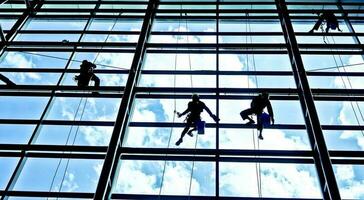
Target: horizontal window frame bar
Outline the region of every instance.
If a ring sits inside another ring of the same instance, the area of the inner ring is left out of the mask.
[[[221,76],[228,75],[234,76],[241,75],[246,75],[251,76],[249,75],[260,76],[291,76],[294,74],[290,71],[220,71],[218,72],[214,70],[178,70],[174,71],[172,70],[142,70],[140,74],[147,75],[223,75]],[[71,73],[80,73],[80,69],[75,69],[53,68],[6,68],[0,67],[0,72],[24,72],[55,73],[64,73],[62,72]],[[364,69],[363,72],[331,72],[309,71],[305,72],[309,76],[338,76],[355,77],[359,77],[364,76]],[[126,69],[95,69],[94,72],[98,74],[128,74],[130,70]]]
[[[29,125],[34,125],[39,123],[42,125],[63,125],[68,126],[66,125],[72,126],[70,125],[79,126],[113,126],[115,122],[113,121],[81,121],[59,120],[41,120],[43,121],[32,119],[0,119],[0,124],[6,124]],[[142,127],[147,128],[145,127],[160,128],[169,128],[173,127],[178,128],[183,128],[185,125],[185,123],[159,122],[130,122],[128,127]],[[268,127],[265,127],[265,129],[285,129],[302,130],[306,130],[305,124],[275,124]],[[352,125],[322,125],[322,130],[362,130],[362,126]],[[218,128],[224,128],[255,129],[256,125],[243,125],[239,123],[220,123]],[[218,126],[214,123],[206,123],[206,128],[215,128]]]
[[[57,93],[53,94],[56,97],[77,97],[81,98],[83,97],[90,98],[88,97],[95,98],[121,98],[123,94],[107,93],[101,93],[97,96],[89,93],[69,93],[63,92],[61,93]],[[190,99],[192,95],[184,94],[136,94],[136,98],[151,99]],[[314,96],[314,100],[319,101],[364,101],[364,97],[356,96]],[[27,96],[36,97],[49,97],[52,95],[52,92],[0,92],[0,96],[12,96],[29,97]],[[226,100],[251,100],[253,96],[245,95],[219,95],[219,99]],[[270,99],[273,100],[292,100],[296,101],[299,100],[297,95],[281,96],[272,96],[271,94]],[[200,95],[200,99],[211,99],[215,100],[217,98],[216,95]]]

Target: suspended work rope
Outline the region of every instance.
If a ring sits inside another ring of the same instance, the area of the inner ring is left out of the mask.
[[[175,73],[174,72],[173,81],[173,111],[172,116],[173,114],[172,121],[172,127],[170,128],[170,132],[168,140],[167,147],[169,149],[173,131],[175,122],[175,117],[177,113],[176,109],[176,96],[175,98],[176,92],[175,93],[176,83],[176,73]],[[167,162],[167,158],[164,162],[164,166],[163,168],[161,182],[159,190],[159,198],[160,200],[161,196],[164,180]],[[175,55],[174,62],[174,70],[175,72],[177,71],[178,56],[177,52]],[[181,26],[181,20],[179,20],[178,31],[179,32],[180,32]],[[176,35],[176,40],[177,46],[179,43],[179,39]],[[165,154],[166,157],[169,155]],[[181,14],[182,16],[182,13]]]
[[[87,97],[81,97],[78,106],[77,105],[75,116],[74,114],[73,122],[75,122],[78,115],[80,111],[80,107],[84,98],[85,98],[85,102],[81,112],[80,119],[81,121],[85,112],[88,99]],[[68,158],[66,163],[65,168],[62,174],[62,177],[59,188],[58,187],[57,200],[59,197],[59,192],[61,192],[67,173],[70,161],[70,158]],[[55,177],[57,176],[60,166],[62,162],[63,158],[61,157],[57,165],[56,170],[52,179],[51,185],[49,191],[50,193],[51,191],[55,181]],[[79,126],[80,128],[79,124],[76,129],[74,137],[72,141],[71,146],[74,146],[77,137],[79,132]],[[106,38],[104,42],[105,43],[106,43],[111,33],[118,21],[118,18],[116,18],[113,25]],[[72,124],[66,140],[66,146],[70,140],[70,136],[72,132],[74,125],[75,124]],[[100,54],[101,48],[98,52],[94,59],[92,63],[95,63]],[[120,11],[119,16],[123,13],[121,12]],[[63,154],[66,152],[64,151],[61,153]],[[72,153],[72,152],[73,151],[69,152]],[[47,199],[49,199],[48,196]]]
[[[258,137],[258,132],[254,129],[252,129],[253,146],[254,150],[254,154],[255,160],[256,158],[255,165],[256,177],[258,194],[259,198],[262,198],[261,181],[261,169],[260,162],[258,162],[257,158],[259,158],[259,155],[257,155],[256,151],[260,149],[259,144],[259,138],[256,143],[255,138]],[[246,27],[246,31],[250,33],[251,31],[251,27],[249,18],[249,14],[247,11],[246,16],[246,21],[245,19]],[[254,54],[253,53],[251,57],[252,59],[252,64],[254,72],[256,72],[255,59]],[[250,71],[249,54],[247,54],[246,64],[247,68],[247,71]],[[258,81],[256,73],[254,77],[256,88],[259,88]],[[247,85],[249,89],[250,87],[249,74],[247,77]],[[252,37],[253,36],[249,35],[249,41],[251,45],[253,42]],[[246,43],[248,43],[248,35],[245,36]],[[252,10],[252,6],[251,4],[251,8]],[[257,142],[257,147],[256,145]]]
[[[191,169],[191,174],[189,184],[188,199],[192,198],[191,197],[192,182],[193,178],[195,162],[193,159]],[[191,55],[192,54],[188,53],[188,62],[190,72],[193,72],[192,71],[192,66]],[[185,21],[186,31],[189,31],[188,21],[187,14],[186,12],[185,14],[186,18]],[[192,89],[193,87],[193,78],[192,73],[190,73],[190,83]],[[197,146],[197,142],[198,140],[199,134],[197,132],[195,142],[194,148],[195,150]],[[188,45],[190,43],[189,39],[189,35],[186,36],[187,42]],[[193,156],[195,159],[196,154],[194,154]],[[189,52],[189,47],[187,47],[188,52]],[[182,3],[181,5],[181,11],[182,9]]]
[[[341,68],[359,66],[364,65],[364,62],[360,62],[362,63],[357,63],[344,65],[334,66],[327,67],[314,69],[310,70],[307,70],[307,72],[324,71],[325,70]],[[72,59],[65,58],[61,57],[48,55],[31,52],[22,51],[18,51],[20,52],[31,55],[41,56],[55,59],[66,60],[66,61],[70,60],[70,61],[82,63],[82,60]],[[101,66],[108,68],[120,69],[125,70],[129,70],[129,68],[125,68],[113,66],[112,65],[100,64],[99,63],[96,65]]]
[[[364,121],[364,117],[359,104],[357,101],[353,101],[356,102],[354,107],[354,103],[351,101],[350,100],[350,104],[354,114],[357,123],[361,128],[361,124],[356,110],[355,111],[355,107],[356,106],[357,109],[361,117],[361,120]],[[341,80],[343,84],[345,90],[350,91],[350,89],[353,89],[350,78],[347,76],[345,76],[348,83],[348,87],[347,85],[343,76],[344,75],[340,75]],[[334,55],[335,54],[332,54],[335,64],[338,65],[338,63]],[[340,55],[338,55],[340,62],[342,65],[344,64],[342,59]],[[333,44],[336,44],[335,40],[333,36],[331,36],[332,38]],[[362,135],[363,137],[364,135],[364,133],[362,129],[360,130]],[[338,72],[341,72],[339,67],[338,69],[337,67]],[[345,68],[342,69],[344,70],[342,71],[347,72]],[[348,94],[349,96],[351,95],[349,94]],[[328,42],[330,42],[329,40]]]
[[[44,57],[56,59],[68,61],[71,61],[81,63],[84,61],[82,60],[72,59],[66,58],[55,56],[48,55],[36,53],[33,52],[19,51],[20,52],[31,55],[41,56]],[[120,69],[125,70],[130,70],[127,68],[117,67],[115,66],[103,64],[95,63],[96,64],[99,66],[102,66],[108,68]],[[100,52],[101,51],[98,51],[98,55]]]
[[[60,166],[62,162],[63,158],[60,158],[60,159],[57,165],[56,170],[52,178],[51,184],[49,190],[49,192],[51,192],[54,184],[55,183],[55,179],[58,173]],[[78,114],[79,113],[83,98],[81,98],[76,109],[76,112],[73,118],[73,122],[75,122]],[[73,124],[72,124],[70,129],[67,135],[67,138],[65,144],[67,145],[70,139],[70,136],[72,132],[73,128]],[[82,108],[82,112],[81,116],[82,116],[86,105],[86,101],[83,110]],[[64,151],[63,150],[62,155],[66,152]],[[49,199],[49,197],[46,198]],[[62,183],[61,184],[62,186]]]

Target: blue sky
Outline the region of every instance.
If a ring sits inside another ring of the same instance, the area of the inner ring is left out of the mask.
[[[166,194],[181,195],[191,194],[200,195],[214,195],[215,183],[215,162],[147,161],[126,161],[121,161],[119,179],[113,190],[120,193]],[[94,192],[102,164],[102,160],[70,160],[68,167],[65,171],[67,160],[34,158],[29,158],[15,186],[15,190],[59,191],[63,174],[66,174],[61,191],[71,191]],[[314,165],[284,164],[261,164],[263,196],[276,197],[321,197]],[[120,99],[92,98],[85,99],[56,97],[45,119],[74,120],[115,121]],[[187,137],[180,147],[174,145],[180,134],[182,128],[138,128],[129,128],[124,146],[142,147],[194,148],[196,142],[198,148],[215,148],[215,129],[209,128],[204,135],[192,138]],[[92,145],[107,145],[113,127],[89,127],[43,126],[35,143],[40,144],[59,144]],[[255,163],[224,163],[220,164],[220,194],[226,196],[258,196],[255,168]],[[136,99],[131,121],[136,122],[173,122],[174,106],[181,112],[185,109],[189,99],[177,100],[175,106],[173,99]],[[190,55],[158,54],[147,54],[144,69],[155,69],[174,70],[175,60],[177,70],[189,70],[189,58],[192,70],[215,70],[216,56],[209,54]],[[39,119],[49,97],[0,97],[0,119]],[[259,143],[261,149],[307,150],[310,148],[306,132],[301,130],[274,130],[266,129],[264,133],[265,139]],[[344,165],[334,165],[342,197],[347,198],[364,198],[364,175],[362,166]],[[1,67],[18,68],[64,68],[67,61],[19,52],[10,52],[2,56],[0,60]],[[322,102],[317,101],[316,105],[322,125],[357,125],[350,102]],[[331,149],[364,150],[364,138],[359,131],[325,131],[328,147]],[[253,130],[245,129],[220,129],[220,147],[228,149],[253,149]],[[304,124],[301,109],[298,101],[272,101],[277,124]],[[250,101],[242,100],[220,100],[220,117],[222,123],[242,123],[239,112],[249,106]],[[35,126],[22,126],[0,125],[0,143],[26,143]],[[291,71],[288,55],[255,55],[254,59],[257,70],[274,70]],[[61,74],[22,73],[4,73],[18,84],[56,84]],[[215,21],[193,23],[188,21],[188,27],[183,23],[164,23],[157,21],[153,29],[161,31],[215,31]],[[252,55],[223,54],[220,58],[220,70],[252,70],[253,60]],[[75,21],[35,21],[25,27],[29,29],[82,29],[85,22]],[[177,87],[216,87],[216,76],[192,76],[192,85],[190,76],[177,75]],[[109,54],[103,53],[97,57],[96,63],[126,68],[130,68],[133,54],[119,53]],[[216,38],[212,36],[196,37],[153,36],[150,41],[165,43],[214,43]],[[306,70],[335,66],[334,57],[330,55],[324,56],[302,55]],[[257,87],[254,76],[222,76],[220,82],[221,87]],[[293,77],[267,77],[258,77],[258,87],[276,87],[295,88]],[[174,76],[153,76],[143,75],[138,86],[153,87],[170,87],[174,81]],[[0,189],[4,188],[11,172],[16,164],[17,158],[0,158]],[[341,77],[327,78],[310,78],[311,87],[344,88]],[[102,85],[118,86],[125,84],[126,76],[117,74],[100,75]],[[247,31],[247,26],[241,20],[233,23],[222,23],[221,30]],[[114,30],[139,30],[141,22],[118,22]],[[281,31],[279,23],[270,25],[252,24],[251,31]],[[109,30],[113,25],[112,21],[99,20],[92,23],[91,30]],[[343,64],[363,63],[361,56],[335,56],[337,60],[342,59]],[[97,55],[93,53],[76,53],[74,60],[93,60]],[[282,43],[282,37],[274,38],[252,38],[252,42]],[[108,41],[136,41],[137,36],[111,36]],[[223,42],[250,42],[250,38],[242,37],[219,38]],[[309,31],[311,24],[294,24],[295,31]],[[298,38],[303,43],[314,41],[323,44],[322,37]],[[354,88],[363,88],[360,78],[350,78],[350,82]],[[203,100],[214,114],[216,112],[216,100]],[[74,85],[72,78],[75,74],[68,74],[61,83],[65,85]],[[47,40],[43,35],[38,37],[21,36],[18,40]],[[41,53],[69,59],[70,53]],[[87,37],[84,41],[104,41],[105,36]],[[362,65],[345,69],[349,71],[362,71]],[[209,124],[214,121],[204,112],[202,116]],[[78,68],[79,62],[72,62],[70,68]],[[49,39],[60,41],[65,38],[59,36]],[[83,116],[77,109],[79,104],[84,112]],[[50,186],[55,173],[56,177],[52,189]],[[70,40],[77,40],[76,36],[66,36]],[[364,107],[362,102],[357,102],[362,111]],[[99,65],[99,69],[111,69]],[[60,167],[56,173],[56,168],[60,161]],[[67,142],[68,133],[71,137]],[[343,30],[347,31],[346,27],[342,26]],[[183,118],[175,121],[182,122]],[[360,124],[364,123],[360,118]]]

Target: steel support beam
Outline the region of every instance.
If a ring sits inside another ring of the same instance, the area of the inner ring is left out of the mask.
[[[0,35],[1,43],[5,44],[7,41],[7,39],[6,38],[3,30],[1,24],[0,25]]]
[[[151,31],[151,29],[158,5],[158,0],[150,0],[147,7],[142,26],[141,33],[139,37],[135,53],[133,59],[127,82],[118,112],[115,124],[108,148],[106,156],[101,172],[99,181],[97,186],[96,191],[94,198],[96,200],[106,199],[110,199],[111,195],[111,188],[113,184],[117,178],[117,169],[119,161],[119,157],[121,153],[121,148],[120,148],[125,136],[128,123],[136,91],[136,85],[140,76],[142,63],[146,49],[146,44],[149,38]]]
[[[13,86],[16,84],[13,82],[8,78],[0,73],[0,81],[6,82],[5,83],[9,86]]]
[[[332,165],[323,134],[311,91],[309,85],[297,42],[295,37],[293,28],[285,0],[275,0],[276,2],[280,20],[286,43],[288,47],[288,51],[292,66],[292,69],[297,87],[298,92],[308,134],[314,155],[314,159],[319,178],[324,199],[337,200],[341,199],[337,183],[335,177]]]

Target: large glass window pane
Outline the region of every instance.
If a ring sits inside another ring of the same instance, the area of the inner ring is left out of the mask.
[[[364,197],[364,189],[363,191],[364,185],[364,167],[361,165],[334,165],[334,170],[336,178],[336,179],[338,183],[340,194],[343,199],[363,199]]]
[[[257,163],[220,163],[220,194],[223,196],[246,197],[259,197],[259,186],[261,186],[261,191],[262,197],[296,198],[321,198],[321,193],[319,188],[319,184],[317,174],[313,165],[299,164]],[[257,175],[260,170],[260,178],[257,178]]]
[[[182,70],[216,70],[216,54],[175,54],[151,53],[147,53],[143,67],[144,70]]]
[[[283,55],[279,54],[220,54],[219,57],[219,69],[223,71],[290,71],[292,70],[290,62],[288,55],[284,54]]]
[[[113,127],[89,126],[69,126],[47,125],[42,125],[40,128],[37,139],[34,143],[38,144],[57,145],[75,145],[96,146],[108,146],[109,142],[113,128]]]
[[[35,127],[34,125],[24,125],[18,124],[14,125],[6,124],[1,124],[0,127],[0,144],[24,144],[28,143],[28,141]]]
[[[31,18],[33,19],[28,20],[23,29],[28,30],[83,30],[87,22],[87,20],[81,19],[43,19]]]
[[[364,123],[364,119],[362,118],[360,112],[361,114],[364,109],[364,102],[342,101],[344,102],[332,101],[315,101],[315,105],[316,105],[321,124],[324,125],[361,125]]]
[[[120,103],[120,99],[100,98],[76,98],[56,97],[47,115],[46,119],[59,120],[72,120],[95,121],[111,121],[115,120],[118,108]]]
[[[0,157],[0,190],[5,190],[5,189],[12,174],[16,166],[19,159],[18,158],[14,158]]]
[[[273,129],[265,128],[262,133],[264,137],[264,140],[258,141],[257,129],[224,129],[220,128],[219,131],[220,136],[219,137],[220,141],[219,141],[221,149],[258,149],[258,143],[259,141],[259,149],[262,150],[307,150],[311,149],[307,134],[305,130],[287,130]]]
[[[24,166],[14,187],[14,190],[37,191],[67,192],[95,192],[101,169],[102,161],[98,160],[84,159],[69,159],[41,158],[28,158]]]
[[[0,99],[0,118],[3,119],[39,119],[44,110],[45,107],[48,101],[48,97],[19,97],[5,96],[1,96]]]
[[[207,162],[167,161],[160,161],[122,160],[121,162],[119,176],[116,186],[114,188],[114,193],[139,194],[151,194],[174,195],[198,195],[209,196],[214,195],[215,185],[215,167],[214,163]]]

